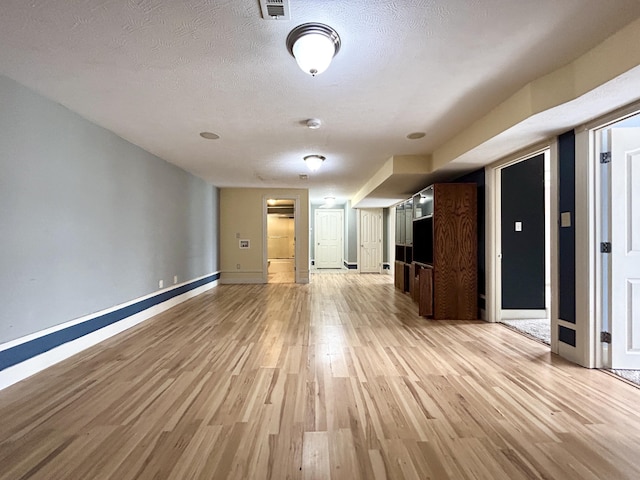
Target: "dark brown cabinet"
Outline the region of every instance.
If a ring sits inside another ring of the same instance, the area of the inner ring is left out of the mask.
[[[419,293],[418,297],[419,315],[427,317],[434,315],[433,306],[433,268],[428,266],[419,269],[419,277],[418,288]]]
[[[404,270],[404,262],[396,260],[394,270],[394,281],[395,287],[403,291],[405,290],[405,284],[404,279],[405,281]]]
[[[454,319],[469,320],[478,318],[477,277],[477,196],[475,184],[459,183],[443,183],[430,186],[414,196],[411,203],[413,220],[411,227],[405,225],[404,240],[410,236],[406,234],[406,228],[411,228],[411,258],[398,259],[406,265],[411,263],[410,284],[406,286],[406,273],[402,290],[411,292],[412,298],[419,304],[419,314],[437,319]],[[408,203],[404,203],[402,211],[406,220]]]

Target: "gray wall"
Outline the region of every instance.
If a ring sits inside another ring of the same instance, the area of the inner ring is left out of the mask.
[[[172,285],[176,274],[180,283],[218,270],[218,192],[215,187],[156,157],[5,77],[0,76],[0,290],[0,343],[158,291],[161,278],[165,287]]]
[[[389,230],[388,226],[389,218],[389,208],[384,208],[383,211],[383,263],[389,263],[389,256],[388,252],[389,246]],[[395,241],[395,238],[392,240]]]
[[[357,220],[358,210],[351,207],[351,200],[345,206],[345,215],[347,227],[347,237],[348,241],[346,243],[347,250],[346,261],[350,263],[357,263]]]
[[[310,262],[315,261],[315,213],[316,209],[320,208],[321,204],[310,204],[309,225],[310,225],[309,232],[309,248]]]
[[[343,219],[344,223],[343,227],[344,229],[344,233],[343,256],[343,261],[348,262],[349,254],[349,240],[350,236],[349,225],[350,217],[349,219],[350,214],[350,210],[349,208],[350,202],[343,205],[344,213]]]

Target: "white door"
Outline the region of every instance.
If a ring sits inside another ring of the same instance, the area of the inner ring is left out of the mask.
[[[611,166],[611,209],[610,213],[611,229],[611,340],[611,367],[619,369],[640,369],[640,128],[614,128],[610,130]]]
[[[372,209],[370,210],[360,209],[360,242],[361,246],[360,253],[360,273],[381,273],[382,267],[382,235],[383,231],[382,209]]]
[[[317,209],[315,213],[315,264],[316,268],[342,268],[343,238],[343,211],[335,209]]]

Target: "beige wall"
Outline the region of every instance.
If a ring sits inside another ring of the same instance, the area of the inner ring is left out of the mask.
[[[294,258],[295,254],[294,248],[295,244],[294,240],[295,236],[294,223],[294,218],[281,217],[277,214],[269,214],[267,221],[268,243],[267,248],[268,250],[267,255],[269,259],[273,259]]]
[[[267,275],[265,261],[265,223],[264,215],[266,198],[299,198],[298,207],[296,213],[299,229],[296,245],[296,261],[297,277],[300,283],[307,283],[309,278],[309,212],[308,189],[263,189],[241,188],[220,188],[220,263],[222,283],[261,283],[266,282]],[[249,239],[250,249],[239,249],[239,239]]]

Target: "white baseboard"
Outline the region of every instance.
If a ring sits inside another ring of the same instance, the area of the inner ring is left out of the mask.
[[[549,312],[543,309],[537,310],[526,310],[506,309],[501,310],[501,319],[540,319],[549,318]]]
[[[231,285],[232,284],[263,284],[266,282],[261,278],[221,278],[220,281],[221,284]]]

